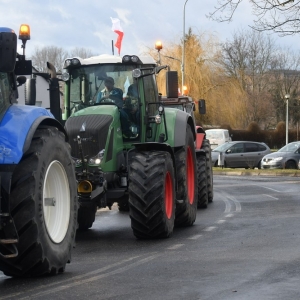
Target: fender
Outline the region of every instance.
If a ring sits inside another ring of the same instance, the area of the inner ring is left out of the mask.
[[[173,141],[174,145],[172,146],[177,147],[181,147],[185,145],[186,139],[186,125],[189,124],[191,128],[193,135],[195,141],[196,138],[195,125],[193,120],[191,116],[185,112],[177,109],[167,108],[165,108],[167,123],[168,130],[168,134],[170,141]],[[174,127],[171,125],[174,124]]]
[[[34,133],[39,125],[49,125],[54,126],[65,133],[61,124],[56,120],[50,112],[42,108],[34,106],[18,105],[12,105],[5,114],[2,120],[0,128],[0,164],[18,164],[22,158],[23,154],[29,147]]]

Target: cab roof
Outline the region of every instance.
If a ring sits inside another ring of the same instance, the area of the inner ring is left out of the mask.
[[[94,56],[87,58],[83,59],[78,57],[75,57],[80,61],[81,65],[89,65],[98,64],[117,63],[122,63],[122,57],[113,55],[105,54],[101,54],[103,55]],[[156,65],[156,63],[154,59],[150,56],[139,56],[139,58],[142,62],[143,64],[147,64]]]

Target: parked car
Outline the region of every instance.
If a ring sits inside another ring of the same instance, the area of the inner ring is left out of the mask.
[[[263,157],[267,154],[271,153],[270,148],[264,143],[248,141],[233,141],[235,142],[230,142],[223,144],[216,148],[212,152],[212,162],[214,166],[218,166],[218,162],[220,153],[224,161],[224,167],[233,168],[256,168],[254,167],[260,168],[261,161]]]
[[[267,155],[263,157],[261,167],[264,169],[298,169],[299,167],[300,153],[300,141],[295,141],[297,142],[293,142],[289,143],[280,149],[276,152]]]
[[[206,136],[206,138],[210,141],[211,149],[214,149],[224,143],[231,141],[231,138],[227,129],[207,129],[209,130],[205,130]]]

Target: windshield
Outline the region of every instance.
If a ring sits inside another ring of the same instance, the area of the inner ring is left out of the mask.
[[[118,100],[125,98],[127,94],[129,86],[133,84],[134,80],[132,76],[132,70],[137,66],[129,65],[107,64],[109,65],[83,66],[81,68],[70,70],[70,100],[74,107],[77,104],[82,103],[86,106],[90,106],[102,102],[115,102],[118,106],[122,106],[122,103]]]
[[[6,73],[1,73],[0,71],[0,119],[6,110],[6,108],[10,105],[9,96],[10,92],[10,88],[8,74]]]
[[[212,151],[222,152],[228,149],[232,144],[233,143],[225,143],[217,147],[213,150]]]
[[[277,151],[280,152],[294,152],[299,149],[300,145],[300,142],[294,142],[296,143],[292,143],[288,144]]]

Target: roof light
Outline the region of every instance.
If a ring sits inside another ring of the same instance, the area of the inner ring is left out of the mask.
[[[159,51],[163,48],[162,46],[162,42],[161,41],[157,41],[155,44],[155,49]]]
[[[188,91],[187,85],[186,87],[184,84],[183,89],[183,95],[186,95]]]
[[[126,56],[123,56],[122,60],[124,63],[128,63],[130,60],[130,56],[128,55],[124,55]]]
[[[133,63],[137,64],[138,63],[142,63],[139,58],[138,56],[134,55],[125,55],[124,57],[123,55],[122,62],[125,63]]]
[[[19,34],[19,40],[20,38],[23,42],[24,41],[30,40],[30,26],[26,24],[22,24],[20,27]]]
[[[133,55],[132,57],[131,55],[131,61],[135,63],[136,63],[140,60],[139,59],[137,56]]]
[[[80,63],[79,59],[75,58],[74,57],[71,61],[72,65],[76,65],[80,64]]]
[[[76,66],[81,64],[79,59],[77,58],[73,58],[71,59],[66,59],[64,63],[64,67],[63,67],[64,69],[72,66]]]

